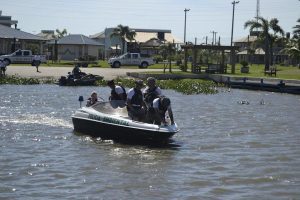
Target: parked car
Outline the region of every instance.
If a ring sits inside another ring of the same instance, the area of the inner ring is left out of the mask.
[[[1,59],[5,61],[9,64],[19,63],[22,64],[26,64],[26,63],[34,65],[34,61],[37,59],[42,63],[46,63],[47,59],[46,60],[46,55],[33,55],[31,50],[18,50],[11,54],[5,55],[0,56],[0,60]]]
[[[140,57],[142,56],[138,53],[127,53],[120,56],[112,58],[109,59],[108,62],[111,66],[113,68],[119,68],[120,66],[133,65],[139,66],[139,68],[146,68],[150,65],[152,65],[154,64],[154,60],[152,58],[148,58]]]

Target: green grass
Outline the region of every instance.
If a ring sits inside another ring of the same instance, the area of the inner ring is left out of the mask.
[[[231,68],[227,69],[227,70],[229,73],[229,75],[247,77],[257,77],[261,78],[268,77],[272,77],[269,75],[264,75],[264,65],[251,65],[249,68],[249,73],[241,73],[240,71],[241,65],[237,65],[236,67],[235,74],[231,74]],[[284,66],[276,65],[277,73],[277,74],[276,78],[289,79],[293,79],[300,80],[300,70],[298,67],[292,66]],[[274,74],[273,77],[275,77]]]

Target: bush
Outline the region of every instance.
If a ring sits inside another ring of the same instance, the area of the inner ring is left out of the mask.
[[[246,61],[241,61],[240,64],[244,67],[248,66],[248,62]]]
[[[79,57],[78,60],[81,61],[95,61],[96,59],[96,57],[95,56],[87,55],[88,56]]]
[[[157,65],[158,62],[162,62],[163,61],[163,57],[160,55],[155,55],[153,58],[154,61]]]

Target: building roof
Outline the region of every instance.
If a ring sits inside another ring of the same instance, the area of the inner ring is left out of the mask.
[[[71,34],[69,35],[68,35],[59,39],[57,42],[57,44],[72,45],[89,45],[100,46],[104,46],[104,44],[102,44],[86,36],[79,34]],[[49,44],[53,44],[56,42],[53,40],[48,43]]]
[[[88,37],[94,39],[105,38],[105,33],[103,30],[102,32],[94,34],[95,35],[91,35]]]
[[[33,34],[18,30],[7,26],[1,25],[0,26],[0,38],[15,39],[13,38],[24,40],[44,40],[44,39],[40,37]]]
[[[165,41],[166,42],[182,43],[182,41],[171,34],[171,30],[161,29],[146,29],[134,28],[130,28],[130,30],[135,31],[136,35],[134,39],[135,41],[139,43],[143,43],[148,41],[151,39],[156,38],[157,40],[158,36],[158,33],[164,33]],[[97,39],[101,38],[105,38],[105,31],[102,31],[102,32],[91,35],[90,38]],[[111,31],[116,28],[106,28],[106,30],[111,30]],[[127,42],[130,42],[128,39]]]
[[[140,45],[146,47],[148,46],[151,47],[158,47],[162,45],[164,43],[162,41],[156,38],[153,38],[149,40],[142,44]]]
[[[249,41],[248,39],[248,36],[246,37],[245,37],[235,40],[234,43],[246,43],[250,42],[251,43],[256,41],[257,40],[257,36],[249,36]]]
[[[255,54],[258,55],[265,55],[265,51],[261,48],[257,48],[255,51]]]
[[[258,55],[265,55],[265,51],[261,48],[257,48],[256,50],[255,48],[255,53],[253,54]],[[248,50],[244,50],[236,54],[241,55],[246,55],[251,53],[248,53]]]
[[[37,36],[44,38],[46,40],[50,40],[55,39],[55,35],[54,30],[42,30],[41,33],[38,33]]]
[[[10,25],[15,25],[19,22],[17,20],[13,20],[12,21],[11,16],[6,16],[2,15],[2,11],[0,9],[0,24],[10,27],[12,26]]]
[[[136,36],[135,34],[134,40],[139,43],[144,43],[150,40],[150,39],[157,38],[158,38],[158,33],[156,32],[137,32],[136,30]],[[181,41],[175,37],[170,33],[163,33],[165,34],[164,36],[165,42],[176,43],[182,43],[182,41]],[[128,40],[127,40],[128,42],[130,41]]]

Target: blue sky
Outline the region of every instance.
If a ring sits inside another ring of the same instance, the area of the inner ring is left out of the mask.
[[[196,36],[198,43],[204,42],[207,35],[212,40],[212,31],[216,31],[218,38],[220,35],[222,44],[229,44],[231,32],[232,8],[231,0],[153,0],[149,1],[139,0],[53,0],[49,1],[39,0],[0,0],[2,15],[8,15],[19,22],[18,27],[24,31],[36,34],[45,29],[50,30],[61,29],[66,28],[69,33],[76,34],[80,33],[88,36],[102,31],[107,27],[114,27],[119,24],[126,25],[132,28],[171,29],[172,33],[178,38],[183,40],[184,28],[184,9],[189,7],[190,11],[187,14],[187,41],[194,41]],[[260,15],[266,19],[279,18],[279,25],[283,28],[285,32],[291,32],[293,27],[300,16],[300,0],[260,0]],[[235,9],[234,40],[248,35],[248,30],[243,27],[246,20],[253,19],[256,15],[256,0],[240,0]]]

